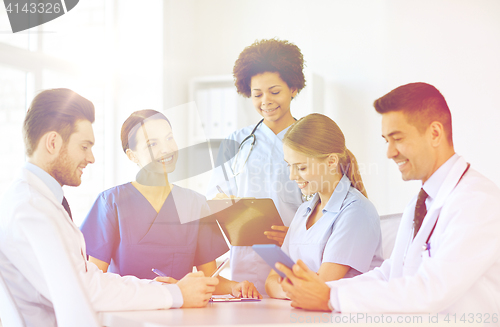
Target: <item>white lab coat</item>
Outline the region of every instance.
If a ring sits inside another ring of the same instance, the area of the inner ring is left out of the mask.
[[[98,326],[94,311],[112,311],[169,308],[172,304],[172,296],[168,288],[148,280],[141,280],[134,277],[121,277],[115,274],[103,273],[92,263],[86,261],[85,242],[82,234],[50,190],[41,180],[27,169],[23,169],[19,178],[14,181],[0,202],[0,270],[28,326]]]
[[[500,190],[495,184],[471,168],[457,185],[457,183],[468,165],[461,156],[449,172],[430,208],[417,235],[413,241],[412,225],[416,200],[416,196],[405,209],[396,239],[394,250],[390,258],[383,263],[381,267],[352,279],[328,283],[332,290],[331,295],[333,308],[345,312],[393,312],[483,314],[498,314],[500,309]],[[435,223],[439,219],[430,240],[430,254],[422,249]],[[335,307],[336,298],[340,307]]]

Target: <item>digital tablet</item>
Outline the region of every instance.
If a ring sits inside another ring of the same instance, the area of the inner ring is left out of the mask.
[[[272,244],[258,244],[252,246],[252,249],[264,259],[264,261],[282,277],[285,278],[286,276],[285,274],[275,268],[275,264],[279,262],[284,265],[291,269],[295,263],[293,261],[288,255],[283,252],[279,246]]]
[[[269,239],[264,234],[265,231],[271,231],[271,225],[283,226],[283,223],[272,199],[250,199],[241,198],[237,199],[218,199],[206,201],[210,208],[211,215],[204,219],[214,219],[218,221],[224,233],[232,246],[251,246],[255,244],[278,244],[277,242]]]

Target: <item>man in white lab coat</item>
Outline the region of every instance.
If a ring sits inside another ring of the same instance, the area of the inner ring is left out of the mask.
[[[498,323],[500,310],[500,190],[495,184],[477,172],[461,157],[454,153],[452,137],[451,115],[444,97],[433,86],[423,83],[412,83],[397,88],[374,102],[377,112],[382,113],[382,134],[388,145],[387,156],[397,164],[404,180],[422,180],[422,189],[406,208],[403,214],[392,255],[379,268],[354,278],[331,282],[325,284],[300,261],[291,270],[278,263],[279,269],[287,274],[288,278],[282,281],[282,286],[292,300],[292,306],[313,310],[327,310],[364,313],[384,312],[429,313],[459,313],[454,316],[457,321],[461,318],[475,322]]]
[[[200,307],[206,305],[218,281],[214,278],[203,277],[203,273],[190,274],[176,284],[170,285],[102,272],[92,263],[87,261],[84,237],[72,220],[69,206],[63,194],[62,185],[80,186],[83,169],[95,161],[91,149],[95,141],[92,128],[95,114],[93,103],[68,89],[45,90],[36,96],[27,113],[23,127],[23,133],[28,161],[0,201],[0,272],[27,326],[98,326],[95,311],[106,311],[156,309],[176,307]]]

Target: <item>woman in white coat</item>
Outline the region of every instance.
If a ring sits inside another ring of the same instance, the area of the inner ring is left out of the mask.
[[[220,165],[214,172],[206,198],[220,197],[224,195],[218,194],[217,185],[227,194],[240,197],[271,198],[276,206],[285,226],[289,225],[297,209],[302,202],[300,190],[295,183],[289,180],[287,167],[283,159],[282,139],[290,125],[295,122],[290,110],[291,101],[305,85],[303,70],[303,57],[298,47],[290,42],[273,39],[257,41],[243,50],[236,61],[233,72],[238,93],[246,97],[250,97],[256,110],[263,118],[257,124],[246,127],[231,134],[221,146],[217,160]],[[262,295],[264,291],[264,283],[271,268],[249,247],[241,247],[233,246],[231,250],[231,270],[233,279],[242,278],[253,282]],[[282,244],[287,227],[273,226],[274,231],[266,232],[270,238]],[[240,145],[235,147],[230,144]]]

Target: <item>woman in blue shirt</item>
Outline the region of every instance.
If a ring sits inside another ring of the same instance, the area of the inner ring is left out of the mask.
[[[93,262],[104,272],[109,271],[123,275],[133,275],[137,277],[151,279],[155,277],[152,268],[158,269],[168,275],[174,283],[191,271],[194,265],[206,275],[211,275],[216,269],[215,259],[229,250],[216,224],[199,223],[199,219],[207,215],[208,209],[204,196],[193,191],[169,183],[168,174],[174,171],[178,155],[178,150],[169,121],[163,114],[153,110],[142,110],[133,113],[124,123],[121,132],[122,147],[128,158],[141,168],[135,181],[114,187],[101,193],[95,202],[81,228],[85,238],[89,260]],[[220,281],[214,294],[232,294],[238,297],[261,297],[253,285],[247,281],[239,283],[219,277]]]
[[[358,168],[357,162],[353,154],[346,148],[344,135],[335,122],[326,116],[319,114],[311,114],[295,122],[283,137],[284,158],[290,168],[290,179],[295,181],[305,196],[313,196],[311,200],[302,204],[296,212],[281,249],[295,261],[302,260],[325,281],[351,277],[364,273],[380,265],[382,261],[380,219],[374,206],[368,199]],[[266,280],[266,291],[271,297],[282,298],[286,296],[277,280],[279,276],[273,269]]]

